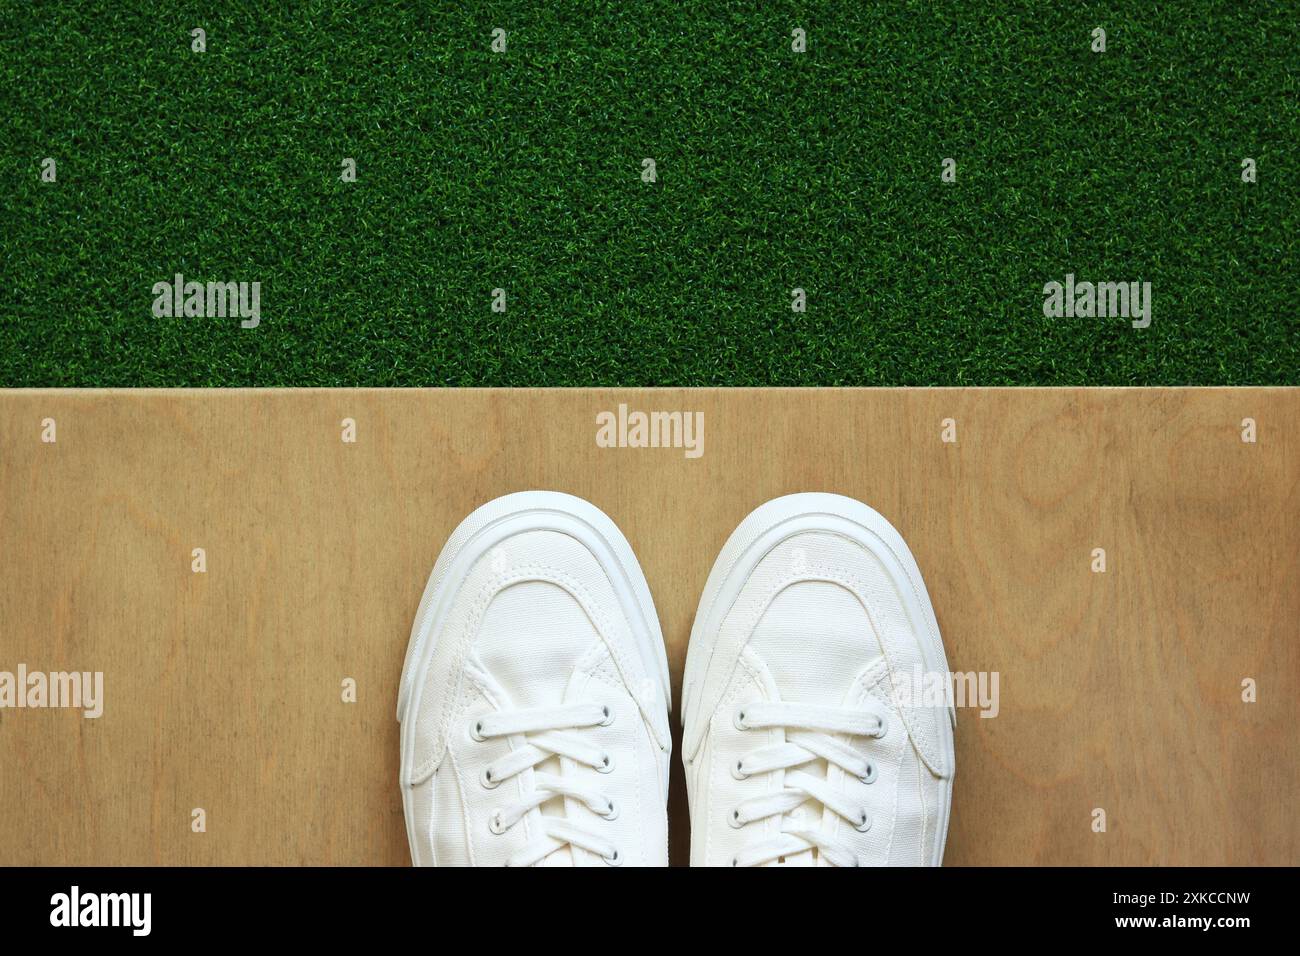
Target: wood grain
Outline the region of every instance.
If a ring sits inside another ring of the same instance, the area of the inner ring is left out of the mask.
[[[590,499],[618,522],[638,552],[658,606],[676,682],[700,589],[724,539],[749,510],[777,494],[829,490],[866,500],[901,529],[925,574],[954,670],[1000,672],[1000,714],[991,720],[962,709],[948,864],[1300,864],[1296,803],[1300,772],[1300,389],[1220,390],[1002,390],[146,391],[0,392],[0,669],[103,670],[107,703],[98,721],[67,710],[0,710],[0,864],[406,864],[394,705],[405,642],[422,587],[447,534],[468,511],[496,495],[533,488],[561,489]],[[705,412],[705,455],[695,461],[672,449],[598,449],[594,416],[617,406]],[[674,860],[684,860],[689,827],[678,772],[673,800]],[[940,419],[957,420],[958,443],[940,442]],[[1241,442],[1242,418],[1257,419],[1259,442]],[[207,833],[191,833],[191,808],[207,810]],[[357,444],[340,441],[342,418],[357,420]],[[41,443],[41,419],[57,420],[57,443]],[[1107,573],[1090,571],[1092,548],[1106,548]],[[207,549],[207,573],[190,572],[194,547]],[[358,703],[341,702],[343,678],[358,681]],[[1242,703],[1241,681],[1258,681],[1258,702]],[[1093,833],[1091,812],[1106,809],[1108,832]]]

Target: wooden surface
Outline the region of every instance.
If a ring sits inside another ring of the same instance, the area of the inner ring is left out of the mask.
[[[871,503],[902,531],[925,574],[954,671],[999,671],[1001,713],[993,720],[958,711],[957,768],[948,864],[1300,864],[1296,801],[1300,776],[1300,390],[1167,390],[605,391],[360,391],[0,392],[0,669],[103,670],[106,704],[98,721],[67,710],[0,710],[0,864],[406,864],[394,705],[404,648],[422,587],[447,534],[468,511],[496,495],[532,488],[560,489],[591,499],[620,525],[640,557],[658,607],[677,684],[698,595],[721,543],[749,510],[775,495],[804,490],[836,491]],[[594,416],[624,401],[634,408],[705,411],[705,454],[696,461],[670,449],[598,449]],[[674,861],[684,860],[688,828],[680,771],[673,782]],[[940,442],[940,419],[957,420],[957,444]],[[1257,419],[1259,442],[1241,442],[1242,418]],[[357,444],[340,441],[342,418],[357,420]],[[57,443],[40,442],[43,418],[57,420]],[[1090,571],[1092,548],[1106,548],[1107,572]],[[206,548],[208,572],[191,573],[194,547]],[[341,702],[343,678],[356,678],[358,702]],[[191,833],[191,809],[206,810],[207,832]],[[1241,701],[1242,679],[1258,681],[1258,702]],[[1107,811],[1107,833],[1093,833],[1093,808]]]

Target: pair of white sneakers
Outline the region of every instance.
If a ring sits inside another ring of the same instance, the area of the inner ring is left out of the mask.
[[[607,516],[585,500],[553,492],[523,492],[482,505],[460,524],[439,556],[421,601],[407,650],[396,712],[401,725],[401,786],[412,861],[417,865],[667,865],[671,699],[667,658],[653,599],[629,543]],[[949,673],[935,616],[915,560],[897,532],[877,512],[852,499],[830,494],[796,494],[769,501],[750,514],[729,538],[709,575],[692,630],[683,685],[683,758],[689,795],[692,865],[939,865],[943,859],[954,769],[952,707],[927,705],[898,689],[916,686],[918,674]]]

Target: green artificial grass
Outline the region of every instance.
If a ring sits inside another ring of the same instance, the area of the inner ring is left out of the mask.
[[[120,2],[0,4],[0,386],[758,385],[1199,385],[1300,383],[1300,320],[1296,306],[1300,19],[1291,3],[870,3],[552,2],[196,4]],[[1069,273],[1084,281],[1151,281],[1153,324],[1139,331],[1122,318],[1044,318],[1042,286]],[[235,318],[154,318],[152,286],[180,272],[195,280],[261,282],[261,326],[243,330]],[[1258,183],[1241,182],[1242,158],[1258,161]],[[791,52],[791,28],[807,30],[808,52]],[[807,313],[791,312],[791,288],[807,290]],[[1107,30],[1107,52],[1089,51],[1093,27]],[[191,52],[191,28],[206,29],[207,53]],[[494,26],[508,31],[504,55],[489,49]],[[342,158],[356,158],[357,182],[340,181]],[[939,181],[944,157],[957,160],[957,182]],[[57,160],[57,182],[40,181],[45,156]],[[490,310],[492,288],[506,289],[506,313]],[[641,181],[645,157],[656,160],[658,183]]]

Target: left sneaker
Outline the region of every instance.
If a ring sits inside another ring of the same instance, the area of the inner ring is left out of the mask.
[[[610,519],[589,502],[556,492],[523,492],[491,501],[470,514],[450,537],[432,572],[410,637],[396,711],[401,725],[401,785],[411,854],[415,865],[667,866],[667,797],[670,752],[668,675],[664,645],[651,595],[629,544]]]

